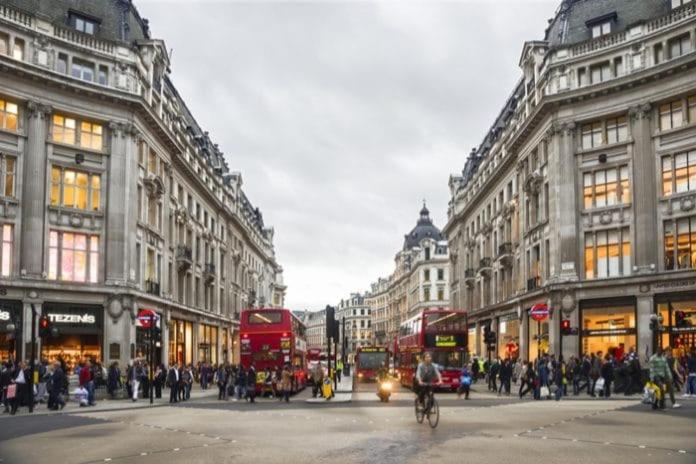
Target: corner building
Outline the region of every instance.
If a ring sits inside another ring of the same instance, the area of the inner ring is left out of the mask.
[[[1,0],[0,9],[0,225],[3,240],[0,258],[0,355],[30,356],[31,308],[50,317],[60,331],[60,337],[45,340],[39,351],[46,358],[64,357],[70,368],[85,357],[106,363],[117,360],[123,364],[145,353],[146,340],[135,319],[142,309],[154,310],[162,319],[162,342],[155,355],[157,362],[229,362],[237,358],[238,314],[247,306],[282,306],[285,289],[273,245],[273,229],[265,226],[262,215],[243,192],[241,173],[231,172],[220,149],[194,119],[170,79],[170,62],[165,42],[150,36],[148,25],[130,0],[75,1]]]
[[[488,325],[499,335],[494,354],[533,360],[542,352],[569,355],[600,351],[618,354],[634,346],[641,356],[652,353],[657,346],[694,346],[696,339],[696,70],[696,1],[565,0],[550,21],[543,40],[525,42],[519,64],[523,74],[480,146],[471,152],[461,173],[450,178],[449,220],[444,230],[450,245],[451,295],[454,306],[469,311],[469,352],[486,356],[482,327]],[[528,316],[534,304],[546,304],[551,312],[550,318],[539,324]],[[560,320],[567,319],[578,334],[561,336]],[[651,316],[662,314],[664,328],[658,332],[651,331]]]

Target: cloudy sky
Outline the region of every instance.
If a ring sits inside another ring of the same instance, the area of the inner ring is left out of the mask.
[[[292,309],[320,309],[354,292],[367,290],[371,282],[392,272],[395,253],[402,247],[404,235],[414,226],[424,198],[438,227],[446,223],[449,174],[461,171],[468,151],[480,142],[520,75],[517,65],[524,40],[542,39],[544,29],[559,0],[402,1],[368,2],[243,2],[200,0],[137,0],[140,13],[150,20],[153,37],[162,38],[172,51],[172,79],[195,116],[225,153],[232,170],[242,172],[245,190],[253,203],[261,208],[266,223],[274,226],[277,257],[283,266],[288,287],[286,306]]]

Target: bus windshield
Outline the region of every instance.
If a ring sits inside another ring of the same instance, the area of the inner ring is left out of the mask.
[[[383,366],[388,360],[388,354],[385,350],[380,352],[362,352],[358,353],[357,357],[358,359],[357,363],[359,369],[378,369]]]
[[[467,330],[466,318],[466,314],[464,314],[455,312],[445,313],[440,312],[438,313],[425,314],[425,332],[458,332]]]
[[[464,359],[463,352],[459,351],[433,351],[432,354],[433,363],[437,365],[438,367],[446,370],[453,369],[460,369],[464,367]]]
[[[248,318],[248,324],[276,324],[282,322],[282,313],[279,311],[254,311],[249,313]]]

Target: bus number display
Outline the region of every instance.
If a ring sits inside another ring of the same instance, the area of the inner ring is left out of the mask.
[[[435,335],[435,347],[454,347],[457,345],[456,340],[454,335]]]

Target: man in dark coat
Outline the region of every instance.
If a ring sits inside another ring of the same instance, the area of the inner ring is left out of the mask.
[[[62,397],[61,394],[67,381],[67,378],[61,367],[60,362],[54,362],[53,371],[50,378],[49,387],[49,409],[56,410],[64,408],[65,402]]]
[[[166,381],[170,389],[170,403],[177,403],[178,401],[179,380],[180,378],[178,367],[175,362],[169,369],[167,375]]]
[[[116,392],[121,385],[121,374],[118,362],[114,361],[109,368],[107,375],[107,390],[109,395],[114,398]]]
[[[249,368],[247,374],[247,396],[250,403],[255,403],[256,389],[256,379],[257,377],[255,368],[253,364]]]

